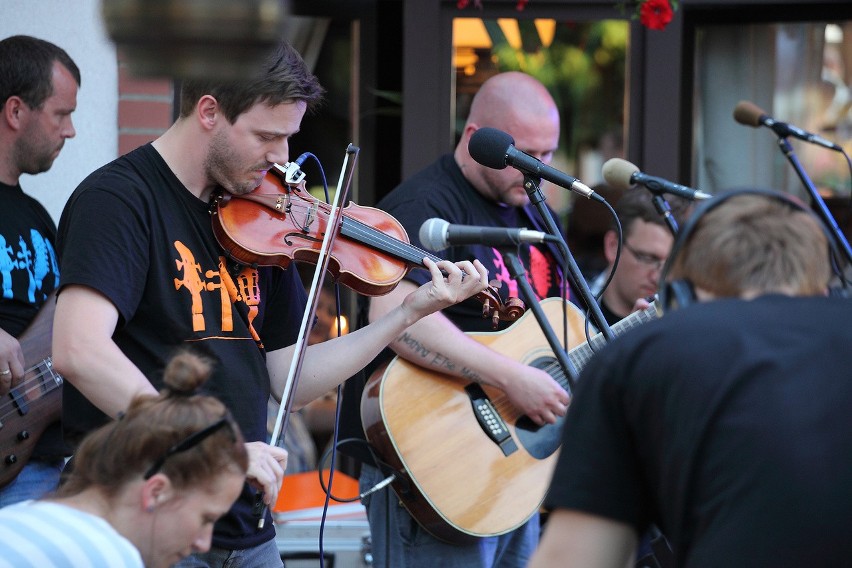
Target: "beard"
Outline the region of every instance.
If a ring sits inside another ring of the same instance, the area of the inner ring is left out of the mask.
[[[212,138],[209,149],[204,161],[204,166],[207,177],[212,180],[233,195],[243,195],[249,193],[258,187],[263,179],[257,179],[250,174],[257,174],[259,170],[267,170],[270,166],[267,162],[249,167],[243,166],[239,157],[232,149],[233,148],[223,131],[219,131]]]
[[[64,139],[57,144],[48,142],[39,130],[29,129],[25,134],[18,139],[16,143],[15,158],[20,172],[33,175],[45,172],[49,170],[64,144]]]

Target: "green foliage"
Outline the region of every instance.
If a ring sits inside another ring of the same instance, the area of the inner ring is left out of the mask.
[[[576,158],[578,148],[585,144],[594,144],[603,134],[621,130],[623,126],[625,77],[629,32],[629,23],[620,19],[586,23],[558,22],[554,40],[550,46],[543,46],[532,20],[519,20],[522,42],[522,49],[511,48],[495,20],[484,22],[494,45],[493,52],[499,71],[519,70],[534,75],[548,87],[560,108],[563,122],[562,135],[562,146],[571,158]]]

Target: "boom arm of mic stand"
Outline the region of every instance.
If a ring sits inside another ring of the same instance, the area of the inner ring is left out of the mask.
[[[848,262],[852,263],[852,250],[847,240],[838,226],[835,219],[828,209],[824,201],[811,180],[801,165],[791,146],[785,137],[779,137],[778,145],[781,150],[791,164],[810,195],[813,204],[816,205],[817,212],[827,226],[829,226],[836,241],[845,254]]]
[[[578,375],[578,371],[569,358],[565,349],[559,341],[541,307],[539,302],[530,285],[525,275],[525,271],[515,251],[507,247],[501,250],[511,278],[517,282],[522,299],[525,301],[527,308],[532,310],[535,317],[566,377],[569,387],[569,394],[573,393]]]
[[[539,188],[540,179],[524,173],[524,186],[529,196],[531,203],[535,206],[544,222],[549,233],[557,237],[560,250],[564,258],[558,259],[563,266],[568,268],[570,278],[591,314],[594,323],[608,341],[615,337],[598,304],[569,249],[549,210],[544,204],[545,199]]]

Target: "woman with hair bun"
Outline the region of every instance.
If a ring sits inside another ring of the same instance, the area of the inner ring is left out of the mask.
[[[67,480],[54,495],[38,501],[29,501],[0,510],[0,567],[72,568],[89,566],[165,568],[192,553],[209,550],[214,522],[229,510],[244,485],[248,459],[242,434],[225,406],[214,397],[195,393],[211,374],[209,362],[185,351],[173,357],[164,373],[165,387],[158,396],[137,396],[123,415],[87,436],[78,448]]]

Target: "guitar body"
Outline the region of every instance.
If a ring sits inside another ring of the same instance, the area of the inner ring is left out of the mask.
[[[0,399],[0,487],[7,485],[15,478],[31,457],[37,441],[48,427],[61,418],[62,378],[53,370],[50,355],[53,317],[55,308],[55,296],[51,296],[46,301],[33,321],[18,339],[24,356],[26,373],[23,382]]]
[[[562,422],[539,428],[510,404],[503,391],[486,385],[466,384],[463,380],[442,375],[396,357],[387,366],[376,371],[367,383],[361,402],[362,420],[367,437],[384,461],[397,470],[397,479],[392,484],[403,505],[422,526],[436,537],[452,543],[470,542],[474,538],[500,535],[519,527],[538,510],[545,496],[559,448]],[[564,376],[533,314],[527,312],[508,329],[498,332],[468,333],[471,338],[522,363],[546,369],[565,386]],[[567,302],[569,348],[585,342],[584,317],[576,307]],[[555,298],[543,301],[541,305],[557,336],[562,337],[563,318],[562,301]],[[509,431],[500,436],[499,418]],[[496,428],[491,418],[499,419]]]

